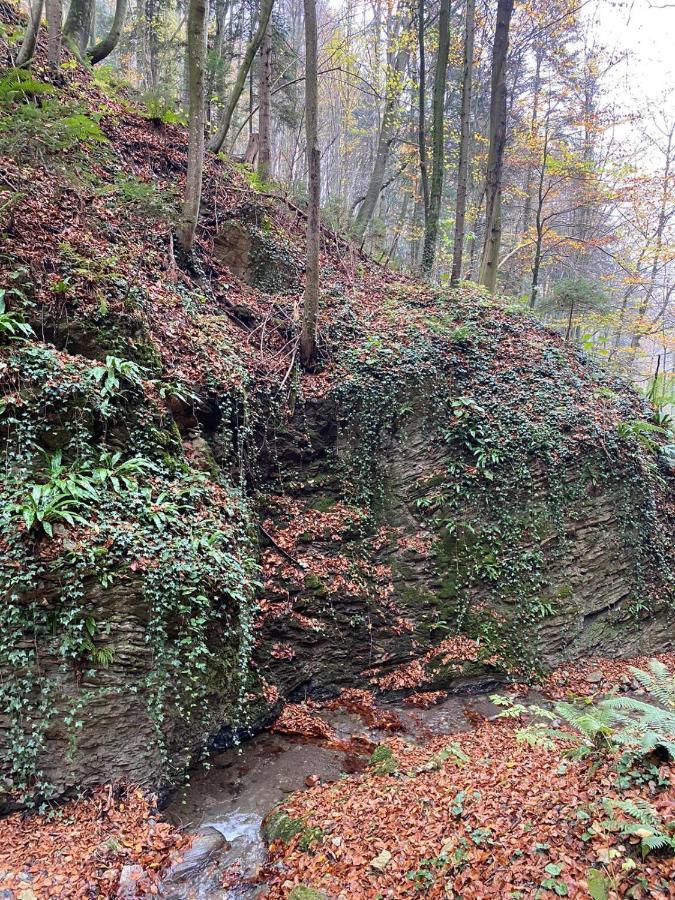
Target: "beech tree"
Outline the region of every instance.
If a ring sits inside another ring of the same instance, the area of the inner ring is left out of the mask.
[[[432,120],[432,171],[429,190],[428,207],[425,218],[425,230],[422,260],[422,270],[428,273],[432,270],[435,256],[442,197],[445,154],[445,106],[446,82],[450,37],[450,0],[440,0],[438,49],[433,91]]]
[[[267,26],[260,51],[259,104],[259,133],[258,172],[263,180],[268,179],[270,172],[271,150],[270,142],[271,140],[270,129],[271,103],[272,73],[272,55],[273,49],[272,44],[271,25]]]
[[[463,60],[462,89],[460,137],[458,166],[452,270],[451,275],[451,283],[456,284],[461,277],[463,253],[471,142],[471,106],[473,71],[473,58],[475,19],[475,0],[466,0],[464,49]]]
[[[510,24],[515,0],[498,0],[497,19],[492,54],[491,85],[489,123],[489,142],[486,181],[486,198],[485,237],[480,267],[479,282],[493,292],[496,288],[502,225],[502,174],[507,122],[507,96],[506,73]]]
[[[190,253],[193,247],[201,200],[203,162],[205,139],[204,133],[205,121],[204,89],[207,16],[207,0],[191,0],[188,11],[187,46],[188,64],[189,126],[188,163],[181,220],[177,230],[179,242],[186,253]]]
[[[44,0],[33,0],[33,4],[29,16],[26,31],[21,45],[17,53],[15,60],[15,64],[20,67],[26,66],[32,59],[35,51],[44,5]]]
[[[99,42],[88,50],[87,54],[91,63],[96,64],[107,58],[114,50],[118,45],[124,25],[127,9],[127,0],[116,0],[114,18],[107,35]],[[60,0],[48,0],[48,2],[60,2]]]
[[[306,235],[307,243],[306,278],[300,346],[301,363],[305,368],[312,369],[316,362],[316,335],[318,306],[320,235],[320,152],[318,144],[318,45],[316,0],[304,0],[306,60],[305,77],[305,123],[308,171],[308,199]]]
[[[222,148],[230,129],[232,118],[243,91],[253,61],[261,45],[267,31],[274,0],[262,0],[259,15],[257,29],[248,44],[233,87],[227,102],[220,127],[208,147],[215,152],[219,152]]]

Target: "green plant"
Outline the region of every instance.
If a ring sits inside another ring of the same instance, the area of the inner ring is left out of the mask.
[[[13,103],[19,101],[26,101],[38,96],[53,93],[54,89],[50,84],[39,80],[29,71],[23,68],[11,67],[4,70],[0,77],[0,104]]]
[[[33,329],[29,324],[24,322],[15,314],[7,310],[5,299],[6,291],[0,288],[0,336],[6,336],[11,339],[22,338],[30,338],[33,334]]]
[[[659,443],[653,439],[656,436],[666,436],[666,429],[654,423],[641,420],[636,420],[632,422],[622,422],[617,425],[617,432],[621,438],[636,440],[643,448],[649,452],[657,452],[659,448]]]
[[[136,478],[156,469],[153,463],[142,457],[134,457],[123,461],[121,452],[112,453],[105,450],[101,455],[97,464],[92,473],[94,480],[103,483],[109,482],[114,490],[119,493],[123,487],[129,490],[137,486]]]
[[[97,632],[97,624],[93,617],[87,617],[84,622],[84,631],[82,644],[84,649],[91,657],[92,661],[96,664],[106,668],[113,662],[115,654],[114,648],[107,646],[98,646],[93,642]]]
[[[392,750],[387,744],[380,744],[375,749],[371,755],[369,762],[375,774],[380,775],[388,775],[397,773],[397,762]]]
[[[600,823],[606,830],[617,832],[624,836],[638,838],[641,852],[643,859],[652,851],[665,851],[670,854],[675,853],[675,821],[663,822],[657,811],[646,801],[641,799],[631,800],[616,800],[605,798],[603,802],[603,807],[608,817]],[[621,811],[628,818],[617,818],[615,812]]]
[[[116,395],[121,394],[130,387],[135,388],[141,388],[144,372],[142,368],[135,363],[131,361],[108,355],[104,365],[95,366],[89,370],[89,375],[100,387],[100,393],[103,400],[100,408],[105,415],[109,409],[110,402]]]
[[[3,153],[45,164],[84,145],[89,146],[106,143],[107,139],[96,120],[76,104],[44,99],[39,105],[29,102],[23,103],[13,109],[11,115],[0,116],[0,149]]]
[[[176,109],[174,101],[166,95],[153,93],[147,93],[144,98],[145,109],[144,116],[156,125],[163,124],[178,124],[185,125],[187,121],[185,114],[181,111]]]

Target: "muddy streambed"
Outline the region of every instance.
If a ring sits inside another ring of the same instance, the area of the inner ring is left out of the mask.
[[[257,897],[264,886],[254,881],[268,857],[261,830],[262,821],[271,809],[291,793],[320,782],[331,782],[366,767],[368,756],[365,752],[332,749],[315,740],[265,731],[239,747],[212,756],[206,765],[192,773],[189,783],[175,794],[164,814],[186,832],[198,835],[193,847],[164,884],[163,896],[176,900],[229,900]],[[420,743],[432,735],[450,735],[469,730],[474,713],[489,717],[499,712],[485,693],[463,696],[453,696],[427,709],[419,709],[400,703],[381,703],[378,708],[398,715],[403,723],[402,739]],[[359,714],[340,710],[312,710],[331,726],[339,739],[347,743],[360,738],[379,744],[391,737],[391,732],[367,726]]]

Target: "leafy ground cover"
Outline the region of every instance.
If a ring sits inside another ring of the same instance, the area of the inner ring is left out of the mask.
[[[115,897],[121,877],[124,867],[141,866],[142,870],[131,873],[137,894],[157,894],[160,873],[172,854],[177,854],[187,845],[188,839],[158,817],[152,800],[139,787],[117,788],[102,786],[85,798],[67,804],[50,815],[16,815],[0,821],[0,891],[2,896],[31,900],[55,897],[64,898]]]
[[[289,840],[272,842],[271,898],[370,898],[401,897],[506,898],[591,897],[597,900],[620,897],[667,898],[675,896],[673,763],[653,760],[628,767],[618,753],[594,753],[580,761],[563,752],[562,746],[532,746],[518,737],[519,723],[504,719],[480,722],[472,733],[433,738],[418,746],[396,737],[376,749],[366,772],[294,795],[282,808],[298,831]],[[617,677],[628,672],[628,661],[605,667]],[[573,673],[582,685],[584,672],[578,665]],[[558,676],[573,687],[569,671]]]

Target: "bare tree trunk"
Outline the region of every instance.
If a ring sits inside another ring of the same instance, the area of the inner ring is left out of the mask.
[[[383,184],[390,147],[394,137],[398,104],[403,87],[403,75],[409,59],[409,51],[406,44],[397,51],[392,67],[388,67],[385,105],[378,140],[374,164],[364,201],[360,206],[352,230],[356,240],[362,241],[375,209]]]
[[[497,19],[492,56],[491,91],[489,126],[489,144],[486,183],[486,206],[485,237],[480,268],[479,282],[492,292],[496,289],[498,261],[501,238],[501,204],[503,157],[506,138],[507,110],[506,68],[509,40],[509,28],[515,0],[498,0]]]
[[[446,81],[450,36],[450,0],[440,0],[439,21],[439,42],[433,91],[432,134],[432,172],[429,196],[428,214],[426,218],[424,244],[422,258],[422,270],[428,273],[432,270],[435,257],[443,187],[445,145],[444,136],[444,116]]]
[[[429,193],[426,146],[426,115],[425,102],[426,80],[425,39],[424,0],[419,0],[418,11],[418,36],[419,58],[419,91],[418,95],[419,101],[418,136],[420,173],[425,223],[429,204]]]
[[[471,104],[473,69],[473,55],[475,24],[475,0],[466,0],[466,11],[461,112],[461,126],[459,153],[452,272],[451,270],[451,284],[457,284],[461,278],[469,171],[469,164],[471,141]]]
[[[48,30],[48,63],[51,67],[55,68],[59,67],[61,55],[62,35],[63,5],[62,0],[46,0],[46,14]]]
[[[184,251],[190,253],[193,247],[200,206],[205,137],[204,138],[205,118],[204,93],[207,16],[207,0],[190,0],[188,12],[187,41],[189,100],[189,130],[188,161],[182,217],[177,230],[178,239]]]
[[[107,35],[87,52],[92,64],[97,64],[109,56],[115,49],[119,41],[124,24],[127,8],[127,0],[117,0],[115,10],[114,18],[110,29]]]
[[[308,166],[308,204],[306,280],[302,326],[300,338],[300,352],[302,365],[307,369],[312,369],[316,363],[316,336],[319,286],[320,214],[320,153],[318,143],[318,84],[317,67],[318,47],[316,8],[316,0],[304,0],[306,56],[305,117]]]
[[[94,0],[71,0],[69,10],[63,30],[64,36],[70,39],[80,57],[84,57],[88,46]]]
[[[261,48],[261,60],[259,86],[259,136],[258,173],[263,180],[267,180],[270,174],[271,158],[271,145],[270,126],[271,104],[272,64],[272,43],[271,28],[268,24]]]
[[[254,58],[259,49],[267,29],[274,0],[262,0],[260,11],[260,16],[257,29],[249,42],[224,113],[220,129],[209,144],[209,148],[215,152],[220,152],[229,131],[233,115],[242,93]]]
[[[33,0],[33,4],[23,41],[17,54],[15,62],[16,66],[21,67],[27,65],[31,61],[34,54],[36,44],[39,31],[43,8],[44,4],[44,0]]]

